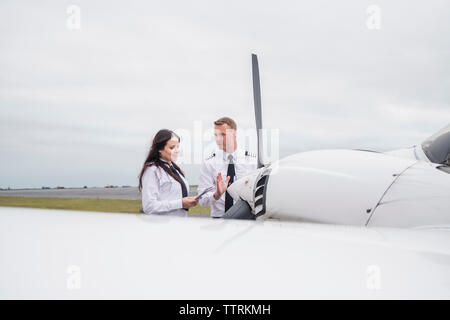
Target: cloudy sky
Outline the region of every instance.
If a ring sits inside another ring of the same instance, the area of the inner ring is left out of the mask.
[[[264,127],[279,130],[279,153],[283,156],[302,151],[325,148],[369,148],[383,151],[417,144],[450,122],[450,3],[446,1],[348,1],[246,1],[240,0],[164,1],[29,1],[1,0],[0,9],[0,187],[82,186],[137,185],[137,176],[153,136],[159,128],[192,130],[201,127],[204,145],[212,143],[207,134],[214,120],[225,115],[235,118],[240,128],[254,128],[250,53],[257,53],[260,61]],[[185,164],[185,169],[192,184],[197,182],[198,166]]]

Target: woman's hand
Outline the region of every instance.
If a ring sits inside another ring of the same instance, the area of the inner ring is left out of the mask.
[[[183,208],[188,209],[197,205],[198,202],[199,201],[194,198],[196,197],[186,197],[182,198],[182,204]]]
[[[216,179],[216,192],[214,193],[214,197],[217,201],[221,196],[227,189],[230,178],[230,176],[228,176],[224,182],[221,172],[219,172]]]

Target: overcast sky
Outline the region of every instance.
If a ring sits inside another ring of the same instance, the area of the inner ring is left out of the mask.
[[[137,177],[153,135],[161,128],[192,130],[200,124],[206,136],[214,120],[225,115],[235,118],[240,128],[254,128],[253,102],[251,80],[251,52],[258,53],[260,64],[264,127],[280,131],[280,156],[321,148],[367,148],[381,151],[409,146],[420,142],[450,122],[450,3],[446,1],[331,1],[217,1],[213,0],[195,1],[31,1],[1,0],[0,9],[0,187],[82,186],[137,185]],[[190,184],[197,183],[198,166],[184,165]],[[75,4],[80,10],[80,29],[73,28],[74,14],[67,8]],[[372,9],[366,11],[372,4],[380,9],[379,20]]]

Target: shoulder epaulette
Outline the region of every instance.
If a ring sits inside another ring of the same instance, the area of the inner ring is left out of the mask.
[[[210,156],[205,159],[206,160],[208,160],[214,157],[215,157],[216,154],[214,153],[213,152]]]
[[[248,151],[245,151],[245,156],[254,157],[256,157],[256,154],[252,153]]]

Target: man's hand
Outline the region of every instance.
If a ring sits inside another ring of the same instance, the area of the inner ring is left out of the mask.
[[[221,196],[227,189],[230,178],[230,176],[228,176],[224,182],[221,172],[219,172],[216,179],[216,191],[214,194],[214,199],[217,200],[221,197]]]

